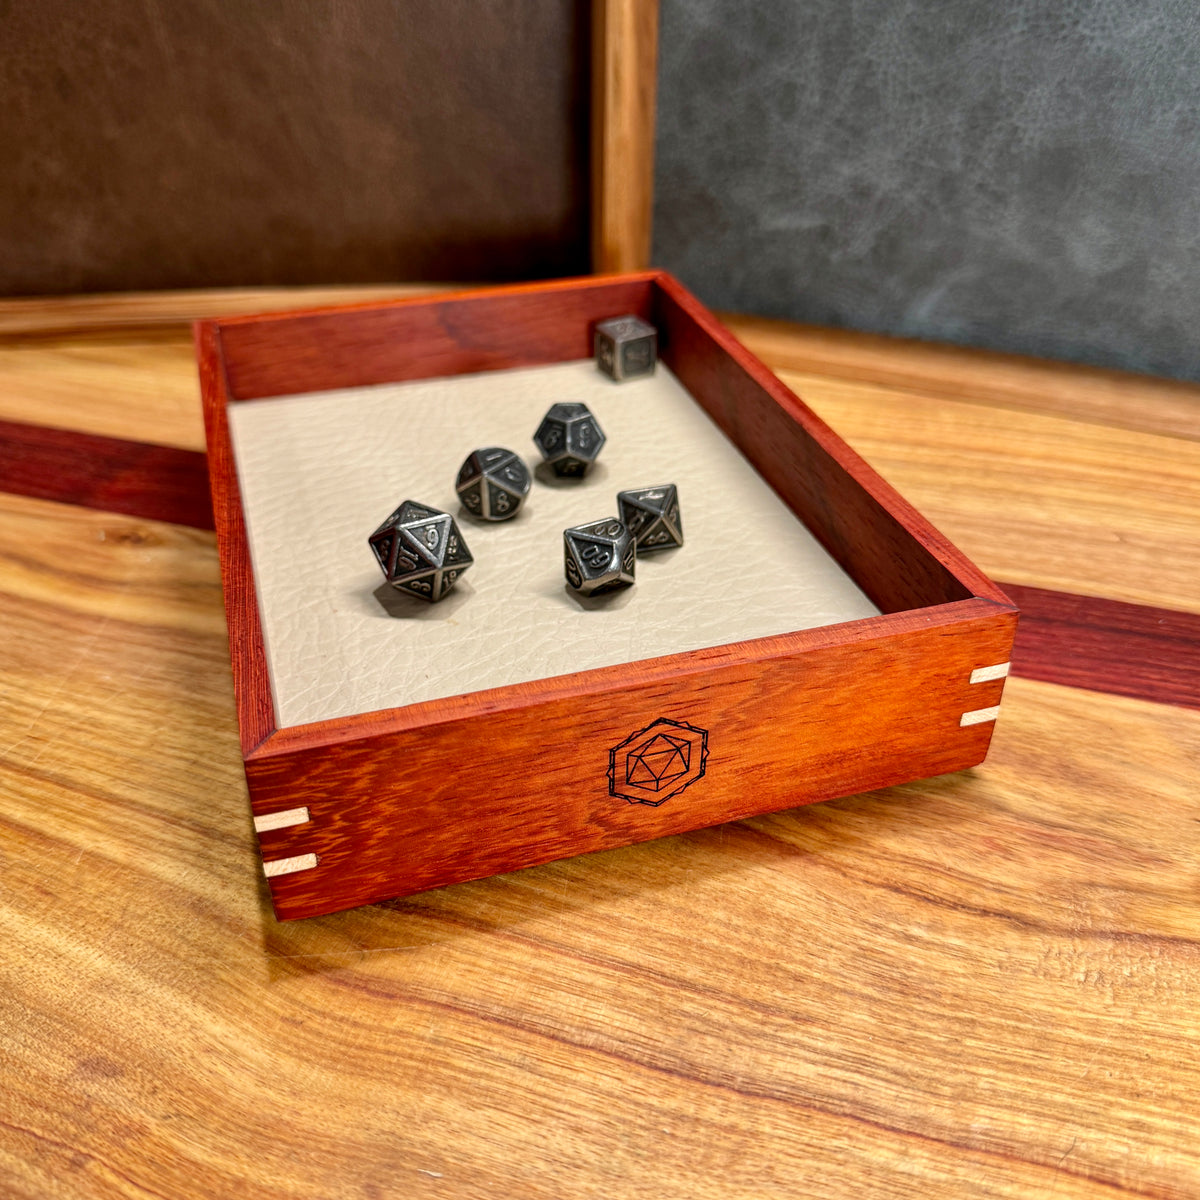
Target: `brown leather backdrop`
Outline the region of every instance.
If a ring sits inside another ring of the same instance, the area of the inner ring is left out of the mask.
[[[577,0],[258,0],[241,4],[230,0],[39,0],[39,4],[0,4],[0,295],[202,286],[436,279],[507,280],[587,271],[588,5]]]

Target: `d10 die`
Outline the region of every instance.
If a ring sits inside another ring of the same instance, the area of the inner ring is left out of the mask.
[[[597,367],[614,380],[619,381],[653,374],[657,358],[657,333],[653,326],[633,315],[627,315],[600,321],[594,328],[594,350]]]
[[[661,486],[623,491],[617,495],[620,519],[625,523],[639,553],[683,545],[682,528],[677,490],[673,483]]]
[[[531,484],[530,474],[525,464],[513,451],[500,447],[489,447],[473,451],[462,464],[456,480],[456,491],[463,505],[474,515],[489,521],[507,520],[517,514],[530,490]]]
[[[533,438],[544,458],[558,476],[581,476],[585,474],[600,451],[606,439],[596,419],[584,403],[555,403],[547,412]]]
[[[369,543],[387,580],[393,587],[431,602],[442,599],[474,561],[453,518],[448,514],[411,500],[405,500],[369,538]]]
[[[633,542],[623,523],[612,517],[564,530],[565,574],[570,587],[584,596],[597,595],[631,585],[635,582],[636,553]]]

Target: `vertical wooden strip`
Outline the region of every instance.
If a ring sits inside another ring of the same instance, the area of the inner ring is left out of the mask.
[[[643,270],[650,261],[652,217],[658,22],[658,0],[594,0],[592,44],[592,255],[594,272]]]

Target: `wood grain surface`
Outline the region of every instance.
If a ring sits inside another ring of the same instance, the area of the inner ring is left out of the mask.
[[[239,754],[214,537],[207,531],[29,497],[0,495],[0,939],[0,1193],[17,1199],[54,1197],[646,1197],[1194,1197],[1200,1190],[1196,1113],[1200,1107],[1200,712],[1018,677],[1010,680],[989,759],[971,771],[589,856],[318,920],[276,924],[257,865]],[[1199,518],[1186,466],[1195,431],[1165,432],[1156,383],[1129,387],[1125,413],[1092,416],[986,398],[986,373],[953,396],[850,382],[845,369],[805,372],[804,397],[989,572],[1003,579],[1195,614]],[[202,443],[189,338],[161,331],[18,337],[0,343],[0,404],[5,419],[193,448]],[[1055,536],[1057,518],[1095,536]],[[978,493],[1012,502],[991,512]],[[1168,553],[1159,525],[1181,535]]]
[[[968,400],[947,402],[940,397],[785,372],[780,375],[958,546],[994,578],[1015,583],[1187,611],[1200,611],[1200,524],[1200,441]]]
[[[0,297],[0,335],[7,343],[24,338],[50,339],[63,336],[92,341],[119,335],[121,346],[128,346],[134,334],[144,335],[157,332],[176,338],[196,320],[399,298],[434,293],[452,286],[443,284],[360,284],[341,286],[314,286],[283,288],[221,288],[180,291],[126,292],[55,297]]]
[[[779,371],[884,385],[893,392],[935,395],[943,399],[976,401],[1038,413],[1049,413],[1122,428],[1167,434],[1192,440],[1200,439],[1196,418],[1197,386],[1188,382],[1130,374],[1120,371],[1031,358],[974,348],[929,343],[737,314],[723,314],[723,318],[746,343]]]

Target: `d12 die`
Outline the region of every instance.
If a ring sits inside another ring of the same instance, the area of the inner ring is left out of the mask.
[[[631,585],[635,582],[636,554],[634,544],[622,522],[612,517],[564,530],[565,574],[570,587],[584,596],[597,595]]]
[[[558,476],[581,476],[585,474],[607,440],[596,419],[585,404],[568,402],[553,404],[545,415],[533,439],[544,458]]]
[[[626,315],[599,321],[594,330],[594,350],[597,367],[617,382],[654,373],[657,358],[657,332],[653,326],[634,315]]]
[[[674,483],[655,487],[622,491],[618,495],[619,516],[628,528],[638,553],[683,545],[682,527],[677,489]]]
[[[449,514],[411,500],[405,500],[369,538],[369,543],[388,583],[398,589],[431,602],[442,599],[474,561],[454,519]]]
[[[516,515],[523,504],[531,486],[530,474],[525,464],[515,452],[501,447],[488,447],[473,451],[462,464],[456,480],[456,491],[463,505],[474,515],[489,521],[507,520]]]

